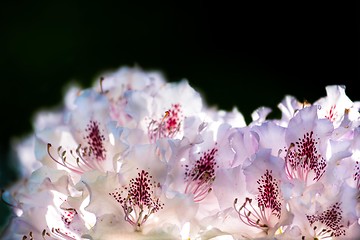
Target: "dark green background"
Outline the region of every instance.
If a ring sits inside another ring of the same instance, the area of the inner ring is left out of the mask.
[[[344,84],[351,99],[360,100],[356,83],[359,79],[359,44],[358,5],[301,3],[233,4],[223,1],[214,4],[208,1],[187,3],[182,2],[126,1],[111,2],[71,1],[64,0],[39,2],[21,1],[2,2],[0,8],[0,57],[1,103],[0,188],[4,188],[16,178],[11,166],[14,161],[9,156],[9,145],[11,137],[23,135],[31,130],[31,119],[36,109],[54,106],[61,101],[64,86],[74,80],[85,87],[94,81],[94,77],[105,70],[114,69],[124,65],[133,66],[137,64],[146,70],[160,69],[171,82],[187,78],[192,86],[201,91],[210,105],[217,105],[221,108],[229,110],[236,105],[249,122],[251,112],[258,107],[265,105],[275,109],[285,94],[291,94],[302,100],[314,101],[325,94],[325,86],[329,84]],[[7,211],[6,205],[0,204],[1,216],[5,216]],[[279,116],[278,110],[271,116]]]

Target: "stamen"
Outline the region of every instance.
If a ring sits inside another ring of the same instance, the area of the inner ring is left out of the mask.
[[[181,105],[177,103],[178,104],[172,104],[170,109],[166,111],[165,111],[164,115],[161,119],[157,120],[152,119],[149,124],[148,127],[148,135],[151,142],[156,142],[157,139],[164,138],[171,138],[175,137],[176,134],[180,132],[181,122],[183,118],[181,109]]]
[[[45,240],[45,236],[46,236],[50,237],[50,233],[45,229],[42,231],[42,235]]]
[[[161,188],[160,184],[155,182],[151,180],[152,176],[146,171],[142,170],[143,171],[139,172],[137,177],[130,180],[130,185],[117,189],[113,192],[109,193],[122,207],[125,215],[124,219],[134,227],[135,231],[140,231],[143,224],[147,221],[151,214],[155,213],[161,209],[163,209],[164,204],[160,200],[156,195],[156,190]]]
[[[66,151],[61,152],[62,147],[60,145],[57,150],[58,156],[61,160],[61,162],[55,157],[52,155],[50,150],[52,146],[49,142],[47,145],[47,150],[48,154],[52,160],[56,162],[58,164],[68,169],[73,172],[78,174],[82,174],[84,171],[76,166],[72,164],[67,162],[66,159]]]
[[[103,143],[105,141],[105,137],[100,131],[100,126],[99,122],[91,120],[90,121],[90,122],[85,130],[89,134],[83,138],[86,140],[88,145],[95,156],[96,160],[105,160],[106,156],[106,150]]]
[[[185,175],[184,179],[186,183],[185,193],[187,194],[190,193],[194,195],[194,201],[199,202],[203,200],[212,190],[212,184],[215,179],[215,169],[219,167],[216,162],[216,155],[219,149],[213,148],[205,152],[204,152],[202,156],[197,160],[192,168],[189,168],[189,165],[185,165]]]
[[[51,230],[51,233],[55,236],[61,239],[70,240],[77,240],[78,238],[76,236],[69,232],[64,229],[56,228],[53,227]]]
[[[279,218],[280,218],[281,208],[281,203],[279,200],[280,196],[278,183],[276,179],[272,177],[272,171],[266,170],[266,172],[257,182],[259,186],[258,188],[259,192],[258,197],[257,195],[258,204],[259,208],[264,209],[266,208],[271,209],[271,213]],[[269,216],[266,217],[269,218]]]
[[[105,136],[100,133],[100,127],[97,121],[90,120],[90,122],[85,130],[88,134],[84,138],[87,142],[88,146],[83,147],[80,143],[75,150],[71,149],[69,151],[63,150],[61,145],[57,149],[57,157],[52,154],[50,150],[52,146],[49,142],[47,145],[47,151],[50,158],[58,164],[66,168],[75,173],[80,174],[90,170],[97,170],[104,171],[102,164],[100,162],[106,160],[106,150],[104,146]],[[67,158],[71,156],[70,160]]]
[[[354,172],[353,178],[356,183],[358,189],[360,189],[360,168],[359,163],[360,162],[356,161],[355,170],[354,168],[355,174]]]
[[[336,203],[326,210],[320,214],[318,216],[317,214],[311,215],[306,215],[307,218],[311,226],[315,224],[321,224],[319,225],[324,228],[318,231],[315,230],[320,226],[314,226],[313,231],[314,229],[314,234],[315,236],[324,238],[337,237],[344,235],[346,234],[343,223],[342,225],[341,223],[342,219],[342,214],[341,203],[337,202]]]
[[[257,181],[259,193],[256,197],[257,203],[257,209],[252,204],[252,199],[247,197],[246,197],[245,201],[238,209],[237,205],[238,201],[237,197],[234,201],[233,206],[239,217],[242,222],[248,226],[255,227],[267,232],[270,227],[276,225],[276,222],[273,221],[279,221],[281,214],[281,206],[279,189],[278,182],[272,175],[272,171],[266,170],[265,174],[260,177]]]
[[[319,137],[315,141],[313,130],[304,134],[303,138],[299,138],[295,143],[291,143],[289,148],[285,151],[287,151],[285,158],[286,165],[285,166],[286,173],[289,179],[297,178],[307,183],[308,178],[308,174],[312,171],[315,173],[315,177],[311,180],[318,181],[324,173],[327,165],[326,161],[321,155],[318,151],[317,148]]]
[[[33,233],[31,230],[27,235],[23,235],[22,240],[35,240],[34,237]],[[50,233],[45,229],[43,229],[43,231],[41,233],[42,238],[45,240],[46,240],[46,237],[51,237]]]
[[[338,115],[337,111],[335,111],[336,107],[336,104],[335,104],[331,106],[325,117],[326,118],[328,119],[332,122],[334,122],[338,116]]]

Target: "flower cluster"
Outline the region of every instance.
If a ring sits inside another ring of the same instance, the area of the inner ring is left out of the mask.
[[[34,134],[16,146],[22,168],[22,179],[2,193],[2,200],[13,207],[13,216],[3,235],[3,239],[224,239],[306,239],[355,238],[360,236],[360,202],[359,198],[360,180],[360,102],[353,102],[347,97],[343,86],[326,86],[326,96],[313,103],[299,101],[291,96],[286,96],[278,106],[282,114],[280,119],[266,119],[270,109],[263,107],[256,110],[252,115],[252,123],[246,124],[242,115],[236,108],[230,112],[219,110],[205,106],[200,95],[185,81],[169,84],[159,73],[130,68],[121,68],[117,72],[104,74],[92,88],[82,90],[76,87],[68,89],[62,109],[39,113],[34,124]]]

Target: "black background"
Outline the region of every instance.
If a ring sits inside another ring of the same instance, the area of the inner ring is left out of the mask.
[[[9,156],[9,148],[12,137],[19,137],[31,131],[33,113],[40,108],[48,108],[60,103],[65,85],[74,80],[84,87],[90,86],[96,76],[106,70],[116,69],[121,66],[139,66],[146,70],[161,70],[170,82],[185,78],[204,95],[207,103],[229,111],[235,105],[242,112],[249,123],[252,110],[265,105],[274,109],[273,117],[279,116],[276,106],[286,94],[295,95],[300,101],[305,99],[312,102],[325,95],[325,86],[331,84],[345,84],[348,96],[353,100],[360,100],[358,85],[359,77],[359,41],[358,6],[342,3],[244,3],[236,4],[224,1],[213,3],[206,1],[181,2],[131,1],[108,2],[104,1],[63,1],[24,2],[12,1],[2,3],[0,7],[0,75],[1,85],[0,102],[1,106],[0,149],[0,188],[7,186],[17,177],[9,167],[13,161]],[[4,204],[0,204],[1,215],[5,216],[8,211]]]

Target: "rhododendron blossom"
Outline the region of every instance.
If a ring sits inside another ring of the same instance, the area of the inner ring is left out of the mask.
[[[235,108],[230,112],[207,106],[200,94],[185,80],[175,83],[166,82],[162,74],[124,67],[115,72],[103,73],[90,89],[82,89],[76,86],[69,88],[62,107],[56,111],[41,111],[35,118],[33,134],[14,146],[19,158],[21,179],[2,192],[2,201],[12,209],[12,216],[1,237],[7,239],[208,239],[351,239],[360,238],[360,116],[359,112],[360,102],[350,100],[345,91],[345,85],[325,86],[326,94],[313,103],[300,101],[288,94],[278,105],[282,115],[280,119],[269,119],[270,107],[259,107],[253,112],[251,122],[246,124],[241,113]]]

